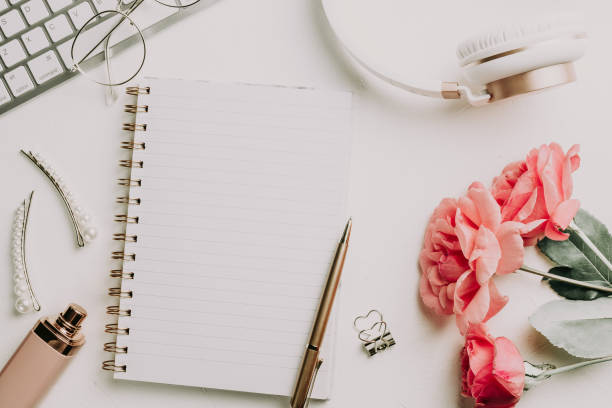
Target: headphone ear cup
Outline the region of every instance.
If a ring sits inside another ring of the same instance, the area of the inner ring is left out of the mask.
[[[511,96],[573,81],[574,77],[572,62],[583,56],[586,49],[586,34],[581,20],[574,15],[564,14],[550,18],[530,21],[501,27],[473,37],[460,44],[457,50],[457,55],[465,77],[471,84],[490,89],[492,84],[510,78],[522,78],[530,75],[529,84],[523,84],[520,89],[516,89],[504,97]],[[492,94],[494,100],[500,97]]]

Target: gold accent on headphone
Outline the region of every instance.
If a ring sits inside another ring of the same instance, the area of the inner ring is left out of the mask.
[[[107,306],[106,311],[106,313],[110,315],[127,316],[131,316],[131,309],[127,309],[127,310],[122,309],[121,310],[119,306]]]
[[[113,323],[109,324],[105,324],[105,332],[110,334],[125,335],[129,335],[129,328],[120,328],[117,323]]]
[[[121,142],[121,146],[119,146],[123,149],[132,150],[145,150],[145,142]]]
[[[573,63],[569,62],[540,68],[497,80],[486,85],[487,92],[491,95],[490,102],[493,102],[519,95],[540,90],[547,88],[572,82],[576,80],[576,75]]]
[[[115,217],[114,221],[117,222],[136,224],[140,223],[139,222],[139,218],[138,216],[134,217],[130,217],[124,214],[116,214]]]
[[[122,186],[134,187],[135,186],[141,186],[142,184],[142,180],[140,179],[131,179],[121,178],[119,179],[118,180],[118,184]]]
[[[146,105],[135,105],[127,104],[129,105],[125,105],[124,110],[125,112],[130,113],[148,112],[150,106]]]
[[[119,372],[126,372],[127,370],[127,366],[125,365],[115,365],[115,361],[113,360],[107,360],[102,363],[102,369],[110,371]]]
[[[127,253],[127,254],[123,251],[113,251],[111,257],[112,259],[128,261],[135,261],[136,257],[136,254],[132,253]]]
[[[146,87],[142,88],[138,87],[127,87],[126,90],[126,94],[130,95],[135,96],[139,94],[150,94],[150,87]]]
[[[121,269],[110,270],[110,277],[114,278],[127,279],[134,279],[134,275],[136,275],[132,272],[125,272]]]
[[[458,89],[459,85],[457,82],[442,82],[441,87],[441,95],[443,99],[460,99],[461,95]]]
[[[116,199],[116,203],[123,204],[136,205],[140,205],[141,203],[141,199],[139,198],[132,198],[123,196],[121,197],[117,197]]]
[[[118,346],[117,347],[116,342],[109,342],[104,344],[104,351],[110,352],[112,353],[125,354],[129,351],[127,346]]]
[[[129,168],[143,168],[144,163],[142,161],[124,160],[120,160],[119,162],[119,166]]]

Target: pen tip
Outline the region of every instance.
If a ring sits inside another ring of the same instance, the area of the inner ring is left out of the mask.
[[[347,242],[349,241],[352,228],[352,217],[349,217],[344,230],[342,238],[342,242]]]

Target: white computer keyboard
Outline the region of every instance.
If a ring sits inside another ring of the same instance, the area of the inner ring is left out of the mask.
[[[116,9],[117,0],[0,0],[0,115],[61,83],[76,74],[69,69],[73,66],[70,50],[76,32],[93,16],[99,12]],[[157,4],[154,0],[146,0],[132,15],[141,31],[174,13],[178,10]]]

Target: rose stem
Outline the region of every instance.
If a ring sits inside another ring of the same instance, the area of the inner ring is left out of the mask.
[[[612,294],[612,287],[606,287],[595,285],[577,280],[553,274],[546,272],[540,271],[530,267],[524,265],[518,269],[520,270],[537,275],[553,280],[555,280],[574,285],[586,288],[600,291]]]
[[[578,363],[573,364],[546,371],[543,374],[547,376],[550,376],[568,371],[590,365],[603,362],[610,361],[612,360],[612,356],[605,357],[589,360]]]

